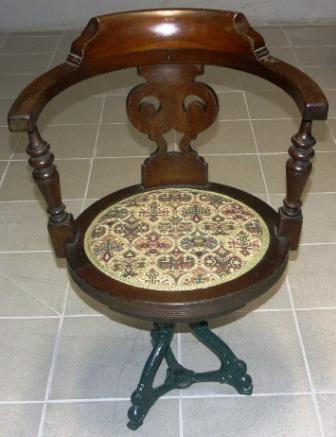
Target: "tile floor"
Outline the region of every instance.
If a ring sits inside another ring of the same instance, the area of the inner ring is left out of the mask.
[[[313,173],[305,194],[305,221],[299,254],[292,256],[287,275],[265,296],[242,311],[212,323],[215,329],[247,363],[255,384],[255,394],[249,398],[239,396],[229,387],[216,384],[196,385],[185,391],[175,391],[159,401],[136,434],[126,429],[126,413],[129,406],[129,395],[134,388],[150,348],[147,324],[126,318],[98,307],[70,283],[61,260],[55,263],[45,228],[46,220],[40,197],[32,183],[24,152],[27,140],[23,135],[8,134],[6,123],[6,114],[14,98],[22,88],[36,76],[64,59],[76,32],[28,33],[0,34],[0,259],[0,428],[2,437],[58,437],[131,436],[198,437],[211,436],[334,437],[336,433],[336,217],[336,26],[312,27],[279,27],[261,28],[272,54],[297,65],[318,81],[330,99],[330,117],[327,123],[316,123],[315,132],[318,141]],[[125,96],[131,84],[140,82],[133,70],[97,77],[68,90],[51,102],[41,117],[42,134],[52,144],[62,176],[63,192],[68,208],[76,214],[96,198],[140,180],[140,162],[153,148],[146,138],[125,123]],[[280,204],[285,190],[284,167],[289,139],[299,124],[299,113],[288,96],[266,81],[242,73],[208,68],[204,78],[218,91],[221,105],[219,120],[213,128],[199,136],[196,146],[209,160],[212,180],[234,185],[253,192],[276,207]],[[197,369],[210,368],[217,365],[216,360],[182,329],[173,345],[183,363]],[[168,136],[170,147],[175,148],[175,135]]]

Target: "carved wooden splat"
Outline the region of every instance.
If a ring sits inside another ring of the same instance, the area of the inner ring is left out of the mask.
[[[217,95],[208,85],[194,80],[196,76],[203,74],[203,65],[188,64],[172,65],[154,65],[138,67],[138,74],[146,78],[147,82],[132,89],[127,98],[127,114],[133,125],[157,144],[157,149],[144,163],[142,167],[142,181],[145,186],[155,186],[169,184],[196,184],[203,185],[208,182],[207,164],[190,145],[191,141],[195,139],[199,133],[207,129],[215,121],[219,107]],[[179,144],[180,152],[167,152],[167,144],[164,135],[172,129],[183,134]],[[149,98],[157,100],[157,105],[151,102]],[[190,101],[185,101],[189,97]]]

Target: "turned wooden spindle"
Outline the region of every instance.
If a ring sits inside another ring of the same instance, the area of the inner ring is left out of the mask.
[[[61,195],[59,176],[56,166],[54,164],[54,157],[50,150],[50,145],[42,139],[37,128],[28,133],[29,137],[29,144],[26,151],[30,157],[29,163],[33,169],[33,177],[45,200],[48,206],[47,211],[49,215],[48,229],[55,252],[57,257],[65,257],[65,244],[75,240],[75,224],[72,214],[65,211],[65,206],[62,202]]]
[[[303,218],[301,208],[302,203],[301,199],[304,188],[312,168],[311,160],[314,155],[314,151],[313,147],[316,142],[311,133],[312,122],[308,121],[302,120],[299,131],[291,138],[292,144],[288,151],[290,156],[286,165],[287,189],[287,195],[283,202],[283,206],[279,208],[279,234],[287,237],[290,244],[290,249],[294,250],[298,247]]]

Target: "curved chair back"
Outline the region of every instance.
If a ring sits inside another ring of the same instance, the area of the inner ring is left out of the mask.
[[[91,19],[79,38],[74,41],[66,61],[42,75],[25,88],[13,104],[9,114],[9,128],[14,131],[28,131],[30,141],[27,151],[31,157],[30,162],[34,169],[34,177],[47,202],[50,215],[49,229],[58,256],[64,256],[64,244],[75,237],[76,232],[72,216],[66,212],[61,200],[58,173],[48,144],[40,137],[37,127],[37,120],[43,108],[53,97],[72,85],[93,76],[125,68],[137,66],[139,74],[145,78],[146,82],[136,87],[128,94],[127,111],[129,119],[138,130],[147,134],[157,145],[157,149],[142,165],[142,184],[147,187],[175,184],[207,185],[208,181],[207,163],[191,148],[191,142],[215,121],[218,111],[218,100],[214,90],[195,78],[202,74],[205,63],[246,71],[269,80],[287,92],[295,101],[302,115],[302,122],[298,132],[292,139],[293,144],[289,150],[291,158],[287,161],[287,196],[279,212],[279,234],[288,237],[292,250],[297,247],[302,223],[301,196],[310,171],[315,141],[311,134],[311,121],[326,119],[328,108],[327,100],[318,85],[304,73],[296,68],[270,55],[260,34],[254,31],[242,13],[200,9],[165,9],[127,12],[96,17]],[[178,152],[168,152],[164,134],[173,128],[182,134]],[[156,97],[157,105],[150,102],[147,97]],[[190,95],[195,98],[188,104]]]

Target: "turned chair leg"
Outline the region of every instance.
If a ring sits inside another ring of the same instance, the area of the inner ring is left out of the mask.
[[[190,324],[191,329],[197,339],[207,346],[220,360],[221,366],[218,370],[205,372],[195,372],[184,367],[177,361],[170,347],[174,332],[174,324],[155,323],[154,328],[151,333],[153,349],[146,363],[140,378],[137,388],[133,393],[131,397],[131,401],[132,405],[128,412],[128,428],[135,430],[142,425],[145,417],[151,407],[159,397],[174,389],[181,389],[186,388],[195,383],[212,381],[229,384],[237,390],[239,394],[250,395],[253,389],[251,377],[246,373],[247,367],[245,363],[237,358],[228,346],[215,334],[208,327],[207,322],[199,322]],[[164,383],[154,388],[153,383],[157,372],[163,360],[165,359],[168,367]]]

